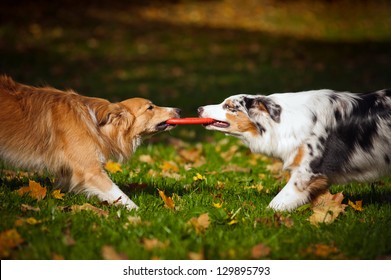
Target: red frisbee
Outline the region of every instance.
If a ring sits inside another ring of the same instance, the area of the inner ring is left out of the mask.
[[[167,124],[175,125],[186,124],[210,124],[214,122],[215,122],[215,120],[211,118],[173,118],[166,121]]]

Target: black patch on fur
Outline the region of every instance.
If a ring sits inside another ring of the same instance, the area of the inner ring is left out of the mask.
[[[339,122],[341,120],[342,116],[341,111],[340,113],[339,109],[336,109],[334,113],[334,116],[337,122]]]
[[[390,162],[390,159],[388,155],[384,155],[384,159],[386,163],[386,164],[390,164],[391,160]]]
[[[315,159],[309,164],[315,173],[329,174],[345,172],[349,165],[349,160],[352,155],[359,148],[370,154],[374,146],[374,142],[378,136],[378,125],[379,117],[391,119],[391,111],[386,102],[381,99],[388,98],[378,93],[372,93],[360,95],[356,103],[350,116],[346,116],[338,122],[336,127],[325,128],[330,131],[328,137],[324,142],[324,152],[322,156]]]
[[[280,117],[282,110],[281,106],[269,98],[265,97],[260,97],[256,99],[258,102],[263,104],[267,110],[270,116],[275,122],[279,123],[280,121]]]
[[[256,125],[258,129],[260,135],[261,135],[266,132],[266,130],[260,123],[256,122]]]
[[[318,119],[316,114],[313,114],[312,120],[314,124],[316,123]]]
[[[307,146],[309,151],[309,155],[312,156],[313,156],[313,148],[311,144],[307,143]]]
[[[241,103],[247,110],[247,111],[251,109],[254,105],[254,102],[255,98],[244,97],[242,103]]]

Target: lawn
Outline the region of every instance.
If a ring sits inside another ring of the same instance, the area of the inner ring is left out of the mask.
[[[236,1],[120,1],[107,3],[103,1],[40,1],[18,1],[18,5],[6,0],[0,4],[0,73],[8,74],[19,82],[36,85],[49,85],[62,89],[71,88],[84,95],[103,97],[115,101],[134,96],[149,98],[159,105],[181,107],[185,116],[194,116],[198,106],[217,102],[234,93],[268,93],[325,88],[362,92],[390,87],[391,59],[391,31],[390,4],[383,0],[373,4],[369,1],[318,1],[315,5],[308,1],[240,1],[240,10]],[[110,176],[141,208],[137,211],[128,211],[119,206],[112,206],[78,195],[53,193],[54,177],[44,172],[16,170],[4,163],[0,163],[0,258],[5,259],[387,259],[391,257],[391,184],[388,178],[369,184],[350,184],[331,187],[331,194],[343,193],[344,210],[332,223],[314,225],[311,220],[314,210],[309,204],[290,213],[275,213],[266,206],[284,185],[288,175],[280,170],[280,163],[274,159],[253,154],[236,139],[208,131],[199,126],[183,126],[147,139],[126,164],[106,166]],[[46,196],[37,198],[17,191],[34,182],[38,182]],[[362,210],[355,205],[362,200]]]

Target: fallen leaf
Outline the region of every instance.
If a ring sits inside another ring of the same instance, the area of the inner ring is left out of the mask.
[[[188,223],[189,224],[194,228],[197,234],[201,234],[205,232],[208,228],[210,224],[209,215],[208,213],[203,213],[205,214],[202,214],[198,217],[194,217],[189,220]]]
[[[104,246],[103,246],[101,250],[102,258],[106,260],[126,260],[129,258],[123,253],[118,253],[112,246],[106,245]]]
[[[251,250],[251,257],[254,259],[259,259],[265,257],[269,255],[271,251],[270,247],[262,243],[255,245]]]
[[[203,260],[205,259],[204,252],[202,251],[200,252],[189,252],[188,255],[189,259],[192,260]]]
[[[293,227],[294,223],[292,219],[290,217],[286,217],[282,215],[280,214],[282,213],[275,213],[274,216],[275,221],[277,221],[280,225],[284,225],[289,228]]]
[[[347,205],[341,203],[344,198],[343,194],[341,192],[333,195],[329,192],[321,195],[316,198],[312,203],[311,207],[314,213],[309,217],[310,224],[317,225],[320,223],[330,224],[340,215],[338,214],[344,213],[344,209],[345,209]]]
[[[74,212],[87,211],[91,211],[95,213],[100,216],[107,217],[108,217],[108,211],[101,209],[92,205],[88,203],[86,203],[82,205],[73,205],[71,206],[71,210]]]
[[[352,207],[354,210],[362,212],[360,211],[363,211],[362,204],[362,200],[356,201],[357,202],[353,202],[349,200],[348,201],[348,205]]]
[[[153,164],[155,162],[150,155],[140,155],[139,157],[139,161],[142,162],[150,164]]]
[[[142,244],[144,248],[148,251],[150,251],[154,249],[163,249],[168,247],[169,245],[169,240],[167,240],[164,242],[161,241],[157,239],[151,239],[146,238],[142,239]]]
[[[43,187],[38,183],[34,181],[30,180],[29,182],[29,186],[24,186],[17,190],[17,193],[22,196],[22,195],[27,194],[31,197],[38,200],[41,200],[45,198],[47,191],[46,187]]]
[[[40,208],[39,207],[35,207],[25,204],[21,204],[21,211],[25,212],[30,211],[39,212],[40,210]]]
[[[221,157],[226,161],[228,162],[231,161],[232,158],[236,155],[238,150],[239,150],[239,146],[237,145],[233,145],[229,147],[228,151],[222,152],[220,152]]]
[[[65,260],[65,258],[61,255],[54,253],[52,255],[52,260]]]
[[[163,171],[170,172],[179,172],[179,168],[177,164],[175,162],[171,161],[165,161],[161,167],[162,171],[165,172]]]
[[[305,254],[308,255],[313,255],[322,258],[326,258],[331,256],[332,255],[340,254],[338,248],[333,245],[321,244],[310,245],[306,250],[305,248]]]
[[[214,207],[220,209],[218,208],[222,208],[223,203],[222,202],[220,203],[213,203],[213,205]]]
[[[232,220],[227,224],[229,225],[233,225],[238,223],[238,221],[234,219]]]
[[[197,143],[196,147],[195,147],[188,149],[180,149],[178,153],[181,158],[187,163],[191,163],[193,167],[199,167],[205,164],[206,163],[206,159],[203,155],[203,146]]]
[[[207,180],[205,179],[207,178],[199,173],[198,173],[194,176],[193,177],[193,181],[200,181]]]
[[[11,255],[11,251],[16,247],[23,243],[24,241],[23,239],[17,231],[16,229],[9,229],[0,233],[0,258],[2,259],[7,258]]]
[[[172,198],[171,197],[167,197],[164,192],[165,191],[162,191],[158,189],[159,194],[162,199],[164,202],[164,206],[167,208],[171,209],[175,209],[175,204]]]
[[[256,185],[247,186],[243,188],[246,189],[254,189],[258,191],[259,192],[261,192],[264,188],[264,186],[260,183]]]
[[[122,172],[121,164],[113,161],[111,160],[110,160],[106,162],[105,167],[105,168],[108,172],[113,173]]]
[[[63,200],[63,198],[65,195],[66,194],[62,193],[61,192],[58,188],[57,190],[53,190],[51,194],[53,198],[61,200]]]

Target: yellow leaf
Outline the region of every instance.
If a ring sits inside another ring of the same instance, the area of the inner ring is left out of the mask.
[[[61,200],[63,200],[63,198],[65,194],[64,193],[60,193],[62,192],[58,189],[57,190],[53,190],[51,194],[53,198]]]
[[[74,212],[78,212],[86,210],[89,211],[91,211],[97,214],[97,215],[107,217],[108,215],[108,211],[103,210],[92,205],[88,203],[86,203],[82,205],[73,205],[71,206],[71,210]]]
[[[114,162],[111,160],[110,160],[106,162],[105,167],[105,168],[108,172],[113,173],[122,172],[122,169],[120,164],[116,162]]]
[[[201,214],[198,218],[196,217],[191,218],[188,222],[195,230],[197,234],[199,234],[204,233],[209,226],[210,224],[209,216],[208,213],[203,213],[205,214]]]
[[[206,180],[206,177],[202,175],[199,173],[198,173],[194,176],[193,177],[194,182],[195,181],[199,181]]]
[[[188,255],[189,259],[192,260],[203,260],[205,259],[204,252],[202,251],[198,253],[196,252],[189,252]]]
[[[1,259],[9,257],[11,254],[12,249],[13,249],[23,243],[24,241],[17,231],[16,229],[10,229],[0,233],[0,257]]]
[[[27,194],[33,198],[39,200],[41,200],[45,198],[47,190],[46,187],[43,187],[38,183],[34,181],[30,180],[29,182],[29,186],[24,186],[17,190],[17,193],[22,196],[22,195]]]
[[[234,219],[232,220],[227,224],[229,225],[233,225],[237,223],[238,223],[238,221]]]
[[[159,194],[163,201],[164,201],[165,207],[169,208],[170,209],[175,209],[175,204],[172,198],[171,197],[167,197],[164,192],[165,191],[162,191],[158,189]]]
[[[344,198],[343,193],[337,193],[333,195],[329,192],[324,194],[317,197],[312,203],[311,207],[314,213],[309,217],[310,224],[317,225],[320,223],[324,223],[328,224],[333,222],[339,215],[339,214],[344,213],[344,209],[345,209],[347,205],[341,203]]]
[[[216,208],[222,208],[222,204],[224,203],[220,202],[222,203],[213,203],[213,206]]]
[[[363,211],[362,204],[362,200],[356,201],[355,203],[349,200],[348,201],[348,205],[352,207],[354,210],[362,212],[360,211]]]

